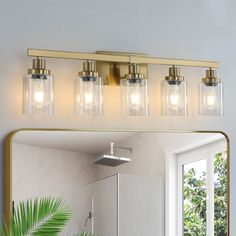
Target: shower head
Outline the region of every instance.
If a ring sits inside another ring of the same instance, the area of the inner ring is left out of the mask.
[[[110,166],[114,167],[131,161],[131,159],[126,157],[119,157],[114,155],[114,149],[122,149],[130,152],[131,154],[132,152],[132,148],[127,147],[123,147],[115,145],[112,141],[110,144],[110,154],[108,155],[103,155],[99,157],[99,158],[94,161],[95,164],[106,165],[106,166]]]
[[[117,166],[131,161],[131,159],[126,157],[119,157],[112,155],[102,155],[102,156],[95,160],[94,163],[94,164],[98,164],[108,166],[115,167]]]

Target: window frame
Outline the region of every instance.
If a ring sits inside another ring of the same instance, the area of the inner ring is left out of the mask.
[[[216,135],[214,136],[177,149],[171,150],[166,151],[165,170],[165,228],[166,236],[183,236],[183,190],[182,192],[183,184],[183,165],[191,163],[195,161],[206,159],[207,161],[207,187],[208,191],[207,208],[207,236],[214,236],[214,168],[214,158],[215,154],[226,151],[227,149],[227,143],[225,139],[222,135]],[[190,159],[189,155],[193,155]]]

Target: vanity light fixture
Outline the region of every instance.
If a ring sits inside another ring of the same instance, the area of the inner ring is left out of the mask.
[[[129,69],[128,74],[125,75],[125,78],[121,79],[120,84],[121,84],[122,102],[123,108],[123,112],[125,115],[132,116],[148,116],[148,93],[147,80],[144,75],[145,74],[140,73],[140,68],[138,64],[133,64],[129,63]]]
[[[187,86],[186,81],[185,81],[183,76],[180,75],[180,69],[177,67],[173,65],[173,66],[169,68],[169,75],[164,78],[166,79],[162,81],[161,86],[162,111],[162,115],[173,116],[171,115],[178,116],[183,116],[187,115]]]
[[[53,93],[54,87],[53,82],[53,77],[50,73],[50,70],[46,69],[46,61],[38,57],[35,59],[33,59],[32,69],[28,69],[28,73],[24,76],[23,81],[23,113],[30,115],[52,115],[54,110],[53,97]]]
[[[103,81],[102,83],[102,78],[98,76],[98,72],[96,70],[96,65],[94,61],[91,61],[87,60],[87,61],[83,63],[83,71],[79,71],[79,75],[75,80],[75,114],[90,115],[102,115],[103,111],[102,87]]]
[[[223,112],[223,86],[220,78],[217,77],[217,72],[211,68],[210,68],[206,70],[206,77],[202,79],[202,82],[200,83],[199,100],[199,111],[200,115],[208,115],[221,116]]]
[[[166,65],[171,66],[169,69],[169,74],[161,84],[161,101],[162,115],[179,116],[183,116],[187,115],[187,85],[184,77],[180,75],[180,70],[178,66],[194,67],[211,68],[206,71],[206,77],[202,79],[200,87],[199,112],[202,115],[222,115],[222,108],[223,104],[222,91],[223,90],[221,80],[217,78],[215,69],[219,67],[220,63],[213,61],[204,61],[150,57],[145,54],[140,54],[116,52],[107,52],[87,53],[68,51],[37,49],[28,49],[28,56],[37,57],[33,61],[33,68],[28,70],[28,74],[24,76],[23,105],[23,113],[31,115],[49,115],[53,114],[53,78],[50,74],[50,71],[46,69],[46,64],[45,60],[40,58],[55,58],[77,60],[86,60],[83,65],[83,71],[79,72],[79,76],[75,80],[75,113],[85,115],[102,115],[103,111],[103,106],[102,89],[103,85],[109,86],[112,85],[120,85],[123,105],[123,110],[125,115],[136,116],[147,116],[149,112],[148,109],[148,95],[147,64]]]

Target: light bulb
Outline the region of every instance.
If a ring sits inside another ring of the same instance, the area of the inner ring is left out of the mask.
[[[75,81],[75,87],[76,85],[75,93],[75,97],[77,97],[75,105],[75,112],[76,114],[89,115],[102,115],[102,79],[99,77],[93,77],[89,78],[77,77]]]
[[[221,91],[220,84],[219,84],[216,86],[206,86],[205,84],[201,83],[200,86],[200,114],[203,115],[221,115],[221,103],[222,105]]]
[[[173,105],[175,107],[179,105],[179,100],[180,100],[179,96],[175,91],[174,93],[170,95],[170,101],[171,105]]]
[[[206,104],[211,107],[214,106],[214,105],[216,101],[216,99],[214,95],[209,95],[207,96],[206,97]]]
[[[214,107],[217,100],[216,96],[215,87],[213,86],[208,86],[208,92],[203,96],[204,102],[206,105],[207,106],[210,108],[208,109],[212,109]]]
[[[44,99],[44,91],[42,90],[36,90],[34,93],[34,99],[35,103],[39,105],[43,105]]]
[[[122,79],[121,82],[122,93],[123,111],[125,115],[138,116],[147,116],[148,114],[148,108],[147,87],[147,81],[148,80],[144,79],[136,83],[127,79]]]
[[[136,93],[132,93],[131,96],[131,103],[134,107],[140,105],[141,103],[141,97],[139,93],[135,92]]]
[[[167,81],[163,81],[162,84],[162,114],[165,115],[186,115],[186,90],[186,86],[185,81],[182,81],[181,84],[169,84]]]
[[[93,93],[91,92],[85,92],[85,96],[84,94],[85,98],[85,102],[87,105],[91,105],[93,102]]]

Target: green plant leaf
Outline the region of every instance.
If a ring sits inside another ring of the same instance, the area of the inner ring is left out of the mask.
[[[63,206],[62,199],[58,198],[52,198],[48,197],[48,198],[37,199],[33,201],[28,199],[26,202],[20,202],[18,206],[16,207],[15,212],[10,221],[10,227],[5,225],[4,229],[1,230],[1,236],[10,236],[9,232],[10,230],[13,236],[50,236],[56,236],[60,232],[61,232],[63,228],[72,215],[69,209]]]

